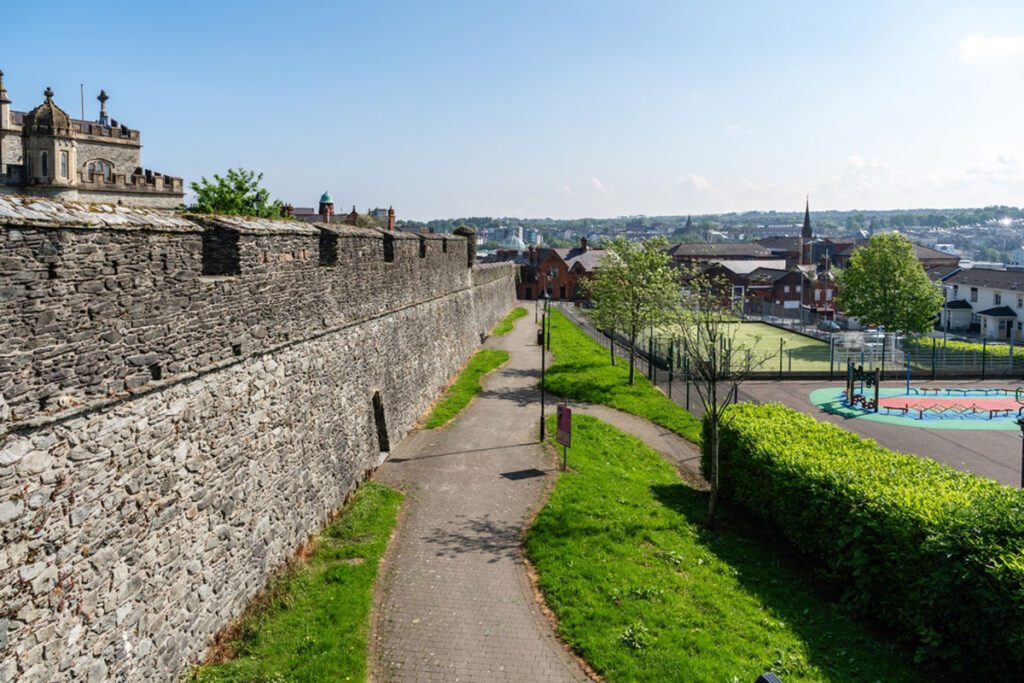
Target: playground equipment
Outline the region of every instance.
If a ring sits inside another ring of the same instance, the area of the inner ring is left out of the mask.
[[[880,372],[878,368],[867,372],[862,365],[855,366],[852,360],[847,361],[847,378],[845,395],[847,403],[850,407],[859,407],[870,412],[878,412],[879,402],[879,392]],[[866,388],[874,387],[874,399],[867,399],[864,393]],[[859,381],[860,385],[859,393],[856,390],[856,386]]]

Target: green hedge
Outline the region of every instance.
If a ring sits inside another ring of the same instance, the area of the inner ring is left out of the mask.
[[[875,619],[917,647],[917,660],[937,667],[988,674],[987,680],[1024,680],[1024,493],[919,457],[892,452],[840,428],[776,404],[730,406],[721,434],[720,482],[723,498],[735,502],[776,529],[836,585],[854,610]]]
[[[1013,352],[1013,367],[1024,367],[1024,347],[1016,343],[1012,348],[1009,344],[1001,343],[987,344],[949,340],[943,345],[942,340],[934,340],[930,336],[904,339],[904,349],[908,351],[922,351],[931,352],[934,343],[937,353],[942,354],[943,350],[960,354],[967,352],[979,354],[984,353],[990,358],[1003,359],[1010,357],[1011,347]]]

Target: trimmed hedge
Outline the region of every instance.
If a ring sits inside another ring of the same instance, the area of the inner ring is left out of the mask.
[[[776,404],[730,406],[720,437],[720,482],[722,497],[740,505],[779,531],[796,549],[817,565],[855,611],[875,619],[917,647],[917,661],[958,671],[985,673],[989,680],[1024,680],[1024,493],[923,458],[893,452],[843,429]]]
[[[982,353],[993,359],[1008,359],[1012,348],[1013,354],[1013,367],[1024,367],[1024,347],[1017,343],[1013,346],[1003,343],[984,344],[980,343],[947,340],[944,347],[941,340],[936,340],[935,344],[937,353],[954,352],[958,354],[969,353],[977,354],[978,362]],[[904,339],[904,351],[932,352],[933,340],[930,336]]]

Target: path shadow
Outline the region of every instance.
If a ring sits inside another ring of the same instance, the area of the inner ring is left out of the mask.
[[[660,503],[680,514],[698,530],[697,536],[702,545],[734,570],[737,580],[778,618],[792,628],[807,646],[809,660],[832,674],[841,671],[849,675],[855,662],[871,656],[880,647],[887,647],[895,654],[912,658],[912,653],[895,645],[893,634],[884,632],[877,624],[861,624],[874,637],[874,642],[844,640],[842,625],[854,621],[849,611],[839,603],[840,592],[820,578],[809,563],[779,536],[743,512],[728,505],[720,505],[719,522],[714,531],[704,528],[709,492],[695,490],[683,484],[652,485],[651,492]],[[822,602],[826,603],[824,610],[815,606]]]
[[[449,528],[436,528],[423,540],[437,547],[437,556],[451,558],[466,554],[476,554],[486,556],[488,563],[494,563],[504,559],[518,559],[521,526],[490,520],[488,515],[484,515],[481,519],[468,519],[463,516],[449,524]]]
[[[527,446],[537,445],[537,442],[532,441],[482,448],[461,450],[457,451],[451,451],[440,453],[435,453],[403,458],[389,458],[386,462],[395,463],[402,463],[433,458],[484,452]]]
[[[528,387],[485,389],[478,394],[478,398],[493,398],[512,402],[521,407],[539,403],[540,395],[538,388],[534,386]]]

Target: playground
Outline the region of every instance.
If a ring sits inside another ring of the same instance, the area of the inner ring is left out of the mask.
[[[753,381],[745,383],[740,390],[740,399],[758,402],[776,401],[869,438],[890,449],[925,456],[959,469],[1015,486],[1021,482],[1021,446],[1020,429],[1016,423],[1018,412],[1024,407],[1017,402],[1017,385],[1007,381],[965,382],[961,384],[945,381],[913,383],[908,394],[906,382],[884,382],[878,392],[879,412],[847,404],[845,387],[841,380],[833,385],[816,381]],[[869,401],[874,399],[874,386],[865,386],[862,393],[858,384],[857,391]],[[921,416],[911,405],[920,405],[924,410]]]

